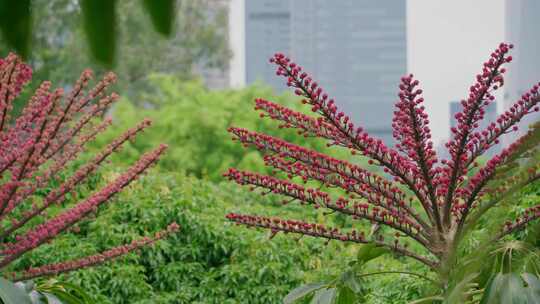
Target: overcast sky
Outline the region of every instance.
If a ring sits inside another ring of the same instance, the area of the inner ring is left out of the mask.
[[[451,1],[441,0],[407,0],[408,53],[408,70],[420,81],[432,123],[432,130],[435,144],[448,137],[449,122],[448,111],[448,103],[452,100],[459,100],[465,97],[469,86],[473,83],[475,75],[480,71],[483,63],[500,42],[504,41],[504,0],[455,0]]]

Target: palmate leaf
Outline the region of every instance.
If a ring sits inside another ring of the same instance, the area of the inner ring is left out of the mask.
[[[374,244],[365,244],[359,247],[357,254],[357,259],[349,264],[354,268],[346,271],[333,281],[324,283],[313,283],[300,286],[289,293],[284,299],[285,304],[295,303],[302,299],[309,299],[311,296],[311,303],[324,303],[347,304],[355,303],[362,294],[362,284],[356,274],[362,270],[362,266],[368,262],[385,254],[390,252],[388,249],[382,248]]]
[[[409,302],[407,303],[409,304],[436,303],[451,304],[466,304],[478,303],[474,301],[474,297],[483,292],[478,288],[478,284],[474,282],[477,279],[478,273],[471,273],[459,282],[452,287],[447,290],[446,293],[426,297]]]

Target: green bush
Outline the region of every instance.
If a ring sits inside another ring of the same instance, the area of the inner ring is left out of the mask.
[[[288,237],[278,236],[270,240],[264,234],[235,227],[225,221],[223,214],[238,207],[231,202],[246,202],[243,208],[261,208],[254,204],[249,204],[253,199],[251,193],[244,193],[239,189],[179,175],[158,174],[154,172],[120,195],[114,203],[108,206],[96,220],[83,223],[53,243],[38,249],[21,259],[17,265],[21,267],[30,262],[38,264],[57,261],[68,255],[72,257],[74,252],[81,255],[93,252],[146,235],[171,221],[176,221],[181,227],[181,231],[175,236],[159,241],[151,247],[104,266],[82,270],[63,276],[62,280],[80,285],[92,295],[97,303],[279,303],[287,292],[307,279],[313,280],[335,274],[346,265],[347,259],[334,259],[337,251],[346,251],[350,248],[337,243],[326,244],[315,239],[303,239],[297,242]],[[281,209],[272,212],[299,213],[295,208]],[[319,214],[304,214],[305,217],[318,218]],[[107,173],[103,179],[113,178],[114,173]],[[275,204],[269,197],[268,204]]]
[[[220,181],[222,173],[232,166],[255,169],[262,166],[262,157],[256,152],[247,152],[237,143],[231,141],[227,129],[233,122],[239,127],[249,128],[271,133],[276,128],[276,123],[263,119],[259,119],[253,109],[255,96],[275,100],[294,108],[300,108],[299,103],[288,96],[275,96],[269,87],[253,86],[240,90],[208,91],[200,82],[187,82],[170,75],[152,75],[150,85],[154,87],[154,93],[144,97],[145,101],[137,101],[146,105],[146,109],[138,107],[124,98],[110,113],[114,119],[112,131],[108,132],[108,136],[102,137],[104,142],[115,135],[114,129],[124,128],[143,118],[153,119],[153,126],[145,134],[141,134],[141,139],[125,147],[125,153],[115,158],[116,162],[129,163],[149,147],[162,142],[169,144],[169,149],[166,155],[160,160],[159,165],[162,169],[175,172],[183,171],[190,175],[207,178],[213,181]],[[325,149],[325,142],[298,140],[297,143],[321,149]],[[285,131],[285,139],[292,140],[296,138],[294,131]],[[95,146],[101,145],[99,140]]]

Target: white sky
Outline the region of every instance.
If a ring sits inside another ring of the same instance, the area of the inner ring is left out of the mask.
[[[424,91],[425,104],[431,119],[431,125],[435,145],[448,137],[449,121],[448,113],[450,100],[459,100],[467,96],[469,86],[473,83],[475,75],[481,70],[482,64],[488,58],[490,53],[504,40],[504,0],[407,0],[408,70],[415,75]]]

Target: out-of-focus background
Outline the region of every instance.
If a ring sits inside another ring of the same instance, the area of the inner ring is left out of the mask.
[[[391,119],[399,77],[411,72],[421,81],[429,114],[437,124],[433,126],[434,143],[440,147],[447,139],[456,107],[491,51],[502,41],[513,43],[515,60],[511,65],[506,84],[489,115],[493,117],[502,111],[539,77],[540,69],[538,30],[540,22],[536,17],[540,4],[533,0],[431,1],[427,3],[421,0],[372,2],[347,0],[334,3],[318,0],[265,0],[257,1],[235,0],[178,1],[172,38],[167,39],[154,31],[150,20],[139,3],[132,1],[119,2],[116,6],[117,38],[115,73],[121,74],[119,91],[139,105],[149,102],[143,95],[152,90],[148,80],[156,73],[172,76],[184,80],[196,79],[208,90],[238,89],[255,84],[270,86],[278,95],[287,89],[284,84],[274,73],[274,69],[266,60],[276,52],[282,52],[297,61],[335,98],[342,109],[348,112],[356,123],[392,144]],[[32,1],[33,27],[31,61],[39,77],[46,78],[67,87],[83,68],[89,67],[100,72],[105,69],[91,58],[84,35],[79,4],[76,0],[39,1]]]
[[[144,117],[152,118],[155,125],[112,160],[117,167],[126,166],[144,151],[160,142],[168,143],[170,148],[153,175],[122,195],[106,214],[87,226],[84,235],[73,233],[27,257],[27,261],[45,256],[48,262],[59,260],[76,246],[78,250],[91,252],[99,248],[85,247],[85,240],[104,247],[130,237],[144,227],[158,227],[174,219],[183,226],[181,236],[173,241],[164,241],[119,263],[69,274],[70,279],[90,290],[100,303],[278,303],[287,292],[300,284],[339,274],[354,253],[353,248],[339,243],[325,244],[315,240],[296,241],[290,237],[279,236],[271,240],[264,233],[237,228],[225,223],[224,214],[233,211],[286,215],[292,218],[320,220],[324,215],[298,206],[280,207],[278,199],[261,198],[223,181],[221,174],[230,166],[261,171],[263,161],[258,153],[243,149],[229,138],[226,127],[234,125],[278,135],[302,145],[325,149],[324,143],[296,138],[292,132],[278,130],[273,122],[260,120],[253,109],[253,99],[259,97],[274,100],[299,110],[301,105],[267,61],[275,52],[283,52],[305,68],[352,118],[354,122],[389,145],[393,144],[391,124],[400,76],[411,72],[420,80],[432,124],[433,140],[441,157],[446,155],[444,148],[453,119],[483,63],[500,42],[507,41],[515,45],[504,88],[486,115],[491,121],[540,78],[540,0],[375,1],[367,0],[177,0],[173,35],[167,38],[155,32],[149,18],[138,1],[116,1],[116,24],[117,42],[114,65],[105,67],[91,57],[84,33],[79,0],[34,0],[32,4],[32,27],[31,50],[27,59],[34,69],[33,88],[46,79],[68,91],[83,69],[92,68],[98,76],[110,69],[117,73],[119,81],[114,88],[123,98],[110,112],[115,128],[99,138],[96,148]],[[396,280],[389,276],[365,284],[372,291],[365,299],[370,303],[407,303],[428,288],[412,278]],[[95,181],[111,179],[115,172],[100,172]],[[11,48],[0,39],[0,55],[5,56]],[[385,257],[380,263],[388,267],[397,262]],[[347,220],[338,218],[334,221],[348,226]],[[530,120],[523,123],[520,132],[524,132]]]

